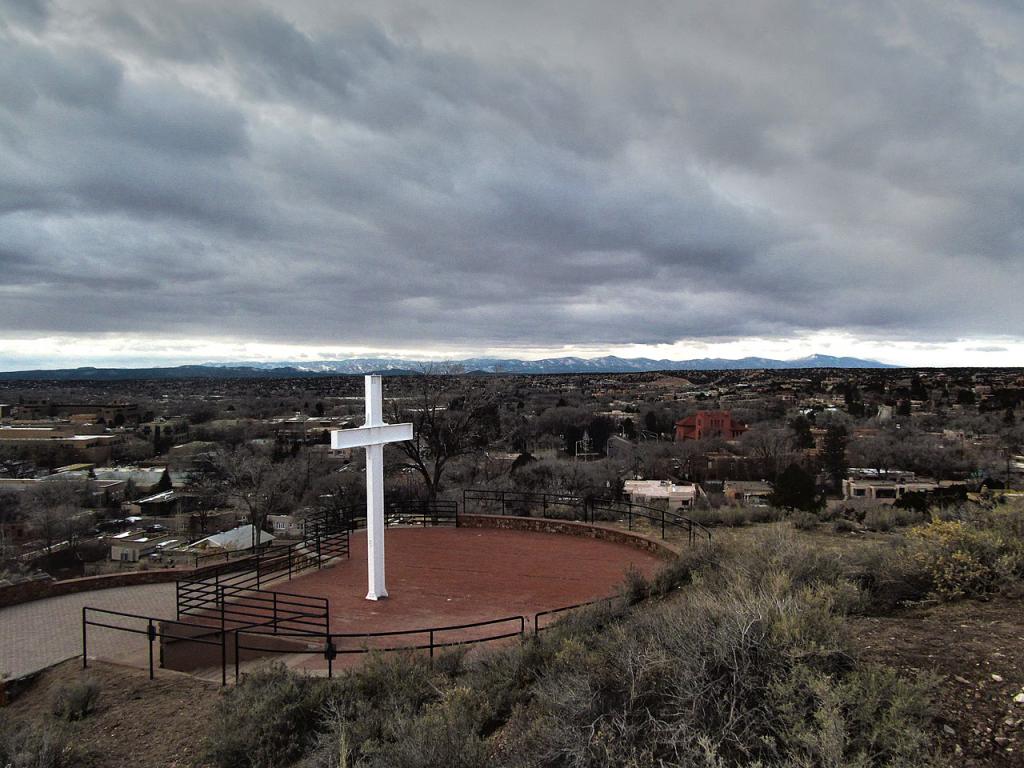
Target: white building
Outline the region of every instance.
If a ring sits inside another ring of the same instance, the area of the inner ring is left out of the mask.
[[[667,503],[671,509],[692,507],[698,497],[704,495],[699,485],[692,483],[674,484],[669,481],[649,480],[625,480],[624,485],[624,494],[632,501],[639,504],[662,503]]]

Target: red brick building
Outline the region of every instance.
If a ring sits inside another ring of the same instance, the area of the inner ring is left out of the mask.
[[[719,437],[729,440],[737,438],[749,429],[746,425],[733,419],[729,411],[702,411],[675,422],[675,441],[696,440],[714,437]]]

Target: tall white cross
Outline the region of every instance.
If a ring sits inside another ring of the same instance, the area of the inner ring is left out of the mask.
[[[397,424],[385,424],[382,418],[382,376],[368,374],[365,378],[365,423],[363,427],[331,431],[331,448],[336,449],[365,447],[366,453],[368,577],[369,590],[366,599],[378,600],[388,596],[385,584],[384,533],[383,446],[388,443],[407,441],[413,439],[413,425],[409,423]]]

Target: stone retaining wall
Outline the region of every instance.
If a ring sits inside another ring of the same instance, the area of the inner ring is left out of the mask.
[[[41,599],[95,590],[171,582],[183,578],[201,574],[205,571],[223,564],[219,563],[198,568],[168,568],[100,575],[56,581],[35,581],[16,584],[0,588],[0,608],[8,607]],[[242,562],[241,558],[232,562]]]
[[[459,514],[458,525],[465,528],[480,528],[518,530],[586,537],[632,546],[651,553],[663,559],[669,560],[677,557],[677,552],[666,543],[643,535],[597,524],[558,520],[546,518],[469,514]]]

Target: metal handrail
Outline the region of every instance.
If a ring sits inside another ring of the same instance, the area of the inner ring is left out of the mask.
[[[328,664],[328,677],[333,676],[333,661],[339,655],[363,654],[374,651],[383,652],[428,650],[430,658],[434,658],[435,651],[440,649],[488,642],[515,637],[525,637],[527,617],[517,615],[475,622],[451,625],[371,632],[345,633],[326,633],[322,635],[300,632],[284,632],[273,635],[274,640],[324,638],[323,655]],[[381,648],[338,648],[335,639],[363,639],[410,636],[428,634],[428,643],[389,646]],[[505,624],[518,621],[519,629],[513,632],[504,632],[483,637],[437,642],[436,635],[440,633]],[[235,632],[235,675],[237,680],[240,673],[240,652],[245,650],[261,652],[303,654],[311,653],[309,648],[292,650],[245,645],[240,638],[249,637],[264,637],[266,633],[254,633],[240,629]]]
[[[463,489],[463,514],[468,508],[469,502],[488,502],[501,504],[501,514],[506,514],[508,505],[524,503],[535,511],[537,504],[541,506],[541,518],[548,518],[548,506],[567,506],[579,511],[579,520],[593,525],[598,522],[595,513],[606,512],[626,519],[629,530],[633,528],[634,519],[646,519],[660,528],[661,538],[666,538],[666,529],[675,528],[686,532],[690,545],[696,542],[698,536],[710,542],[712,538],[710,528],[682,515],[657,508],[631,502],[618,502],[598,497],[592,499],[571,495],[485,489]]]
[[[561,607],[538,612],[534,614],[533,627],[534,625],[534,636],[539,635],[539,632],[548,629],[551,625],[549,624],[542,628],[539,625],[539,621],[542,616],[555,615],[580,608],[586,607],[603,603],[609,603],[617,599],[617,596],[601,598],[593,600]]]

